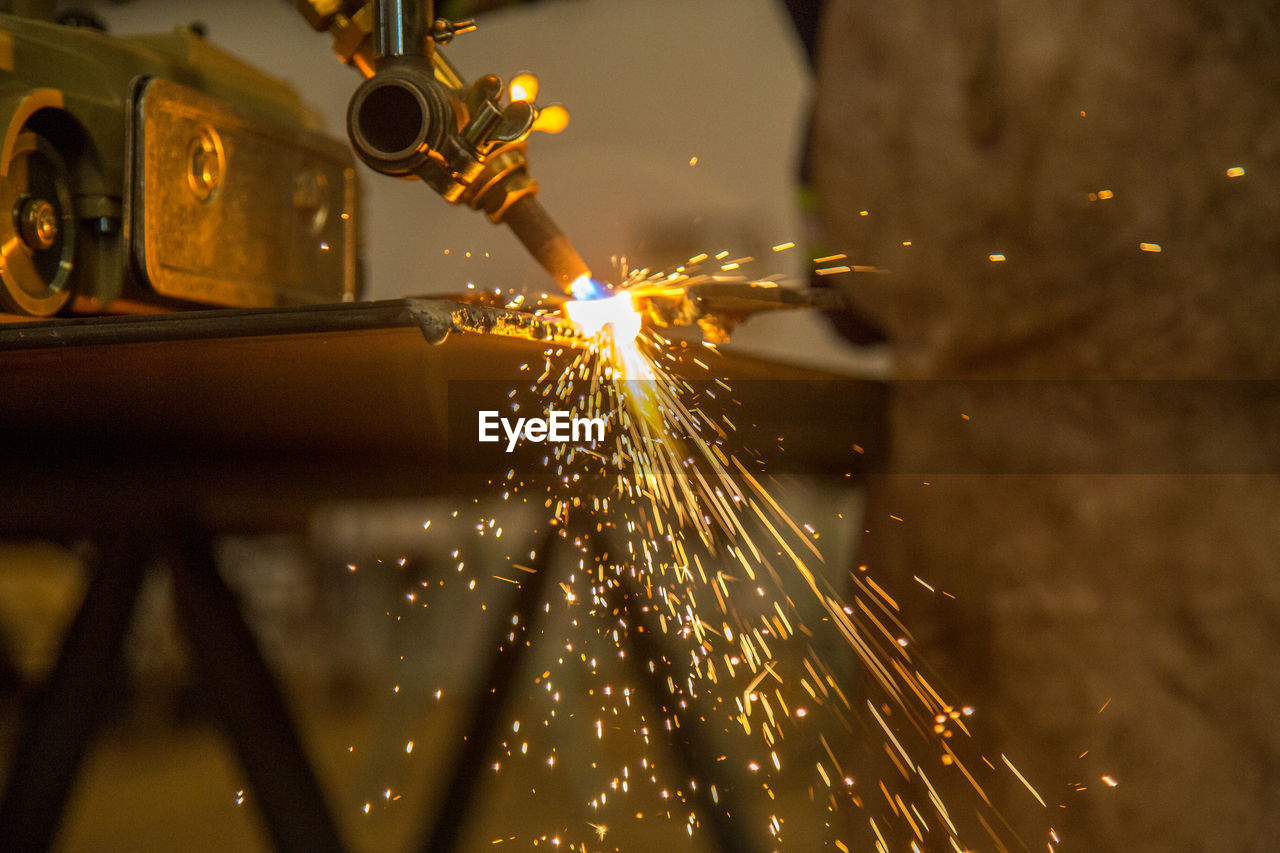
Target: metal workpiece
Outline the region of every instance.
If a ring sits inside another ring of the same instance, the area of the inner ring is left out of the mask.
[[[538,314],[510,309],[432,299],[407,299],[406,303],[410,313],[429,342],[435,344],[443,343],[450,333],[475,333],[518,338],[552,344],[586,346],[587,339],[579,328],[558,314]]]
[[[430,344],[441,344],[453,334],[506,337],[554,345],[585,346],[588,341],[579,328],[559,313],[540,313],[459,301],[454,299],[421,297],[359,302],[253,309],[227,309],[106,317],[85,317],[0,324],[0,352],[163,342],[355,333],[416,327]]]
[[[698,325],[709,341],[720,343],[727,340],[735,327],[756,313],[809,308],[827,311],[839,311],[847,308],[839,290],[813,287],[793,287],[771,282],[757,282],[703,275],[697,275],[676,282],[645,284],[629,289],[636,304],[654,326],[662,328]]]

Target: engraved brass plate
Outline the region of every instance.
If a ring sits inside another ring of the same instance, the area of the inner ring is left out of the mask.
[[[356,192],[353,156],[344,144],[305,128],[283,124],[169,80],[153,79],[137,88],[131,131],[134,155],[128,201],[133,261],[151,288],[166,296],[213,305],[248,307],[345,301],[355,298]]]

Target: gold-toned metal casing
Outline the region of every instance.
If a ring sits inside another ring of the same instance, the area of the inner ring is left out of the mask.
[[[131,123],[133,162],[126,198],[133,261],[147,283],[159,294],[177,299],[235,307],[317,303],[354,300],[356,286],[355,177],[353,157],[345,146],[318,133],[233,105],[170,80],[152,79],[137,87]]]

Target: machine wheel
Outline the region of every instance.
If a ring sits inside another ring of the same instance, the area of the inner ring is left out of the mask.
[[[7,167],[7,176],[0,180],[0,309],[35,316],[50,316],[62,308],[71,297],[71,275],[75,248],[76,224],[72,206],[69,175],[64,162],[50,143],[33,131],[23,131],[17,137]]]

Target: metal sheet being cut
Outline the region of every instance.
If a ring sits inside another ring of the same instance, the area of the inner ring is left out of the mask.
[[[484,487],[483,479],[448,470],[450,383],[530,382],[546,364],[546,353],[584,343],[575,329],[560,318],[434,299],[399,300],[279,309],[201,311],[149,316],[70,319],[0,326],[0,461],[6,472],[0,491],[6,510],[0,526],[23,534],[77,532],[160,511],[166,504],[197,504],[223,527],[255,529],[300,523],[318,501],[409,497]],[[832,410],[778,397],[779,387],[805,395],[819,381],[842,376],[728,355],[718,367],[727,381],[769,379],[768,399],[742,401],[763,429],[790,424],[787,450],[796,465],[820,474],[847,470],[847,435],[872,449],[884,391],[877,382],[856,383],[864,397]]]

